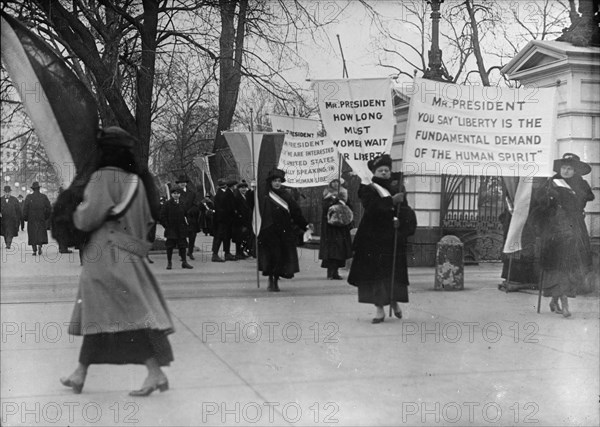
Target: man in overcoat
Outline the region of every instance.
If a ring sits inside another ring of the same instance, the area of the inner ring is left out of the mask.
[[[51,214],[51,205],[48,197],[40,192],[40,184],[36,180],[31,187],[33,193],[28,195],[25,199],[23,210],[23,214],[25,221],[27,221],[28,244],[32,246],[34,256],[42,253],[42,245],[48,243],[47,225]]]
[[[0,212],[1,218],[1,233],[4,237],[7,250],[11,248],[13,237],[17,236],[20,222],[21,222],[21,210],[17,198],[11,195],[11,187],[7,185],[4,188],[4,195],[2,195]]]

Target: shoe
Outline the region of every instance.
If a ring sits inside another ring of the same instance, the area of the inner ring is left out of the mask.
[[[383,317],[379,318],[373,318],[371,322],[372,324],[376,324],[383,323],[385,319],[385,314]]]
[[[187,254],[189,255],[188,256],[190,260],[195,260],[195,258],[191,252]]]
[[[221,258],[217,255],[213,254],[211,261],[214,262],[225,262],[225,260]]]
[[[185,261],[182,264],[182,268],[187,269],[193,269],[193,266],[188,263],[189,262]]]
[[[225,261],[236,261],[236,257],[231,254],[225,254],[225,258],[224,256]]]
[[[67,387],[68,387],[72,388],[74,393],[76,394],[80,394],[83,388],[84,384],[85,383],[77,383],[68,378],[61,377],[60,380],[61,384]]]
[[[550,307],[551,312],[554,312],[558,314],[563,314],[563,312],[558,303],[558,298],[555,298],[553,297],[549,305]]]
[[[149,386],[144,387],[141,389],[132,391],[128,394],[131,396],[138,397],[144,397],[149,395],[158,389],[161,393],[169,389],[169,384],[167,379],[164,383],[159,383]]]
[[[166,269],[169,270],[173,269],[172,268],[172,263],[170,262],[168,262]]]

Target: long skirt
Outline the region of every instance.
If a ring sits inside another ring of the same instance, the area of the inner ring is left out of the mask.
[[[174,359],[171,346],[164,331],[144,329],[140,330],[85,335],[81,349],[79,359],[80,363],[87,366],[93,364],[144,364],[149,358],[155,358],[161,366],[168,366]]]

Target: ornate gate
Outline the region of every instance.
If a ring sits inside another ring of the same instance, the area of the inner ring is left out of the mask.
[[[502,177],[490,176],[466,176],[442,175],[442,187],[440,217],[440,225],[443,235],[453,234],[460,238],[464,244],[465,250],[465,262],[494,261],[501,261],[503,238],[503,229],[500,215],[504,212],[504,200],[505,192]]]

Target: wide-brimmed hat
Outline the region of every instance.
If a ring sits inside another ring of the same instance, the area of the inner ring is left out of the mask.
[[[36,181],[32,183],[31,188],[32,189],[36,189],[40,188],[40,186],[39,182]]]
[[[383,154],[369,161],[368,161],[367,165],[369,169],[371,172],[375,172],[375,170],[379,167],[384,166],[388,166],[391,170],[392,164],[392,160],[389,154]]]
[[[269,182],[277,178],[281,179],[281,182],[285,182],[285,171],[276,168],[269,171],[267,178],[267,182]]]
[[[558,173],[560,173],[561,166],[566,165],[571,165],[576,173],[581,176],[589,174],[591,171],[591,166],[586,163],[581,161],[579,156],[575,154],[571,153],[565,153],[562,158],[554,161],[553,166],[553,170]]]
[[[120,127],[116,126],[111,126],[99,130],[97,136],[97,144],[102,147],[123,148],[132,149],[137,141],[135,137]]]
[[[227,186],[228,182],[227,180],[223,178],[219,178],[217,181],[217,185],[220,187],[224,187]]]
[[[180,174],[175,182],[176,184],[183,183],[189,183],[190,181],[187,175],[185,174]]]
[[[7,192],[11,192],[11,187],[7,185],[5,186],[4,187],[4,191]]]

